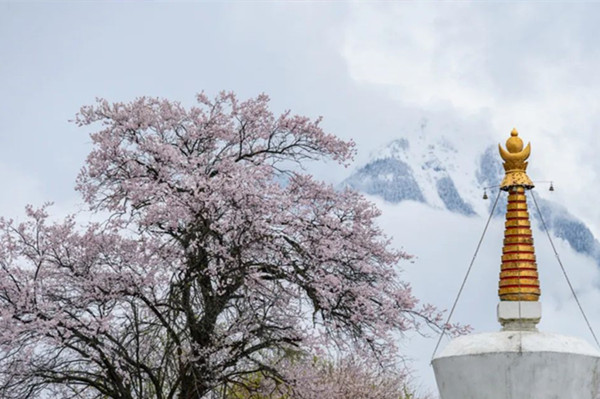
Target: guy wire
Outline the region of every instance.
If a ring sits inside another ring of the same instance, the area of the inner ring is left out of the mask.
[[[447,319],[443,326],[438,340],[434,350],[431,357],[431,361],[432,361],[438,349],[442,339],[447,329],[447,327],[454,312],[469,275],[473,266],[483,240],[497,205],[500,196],[501,190],[498,190],[498,194],[495,200],[489,216],[484,228],[483,232],[478,243],[471,261],[452,307]]]
[[[532,197],[538,213],[538,215],[541,221],[552,248],[564,276],[567,282],[573,296],[586,323],[598,347],[600,348],[600,343],[588,319],[578,298],[569,278],[556,249],[550,235],[546,224],[539,207],[535,196],[532,190]]]

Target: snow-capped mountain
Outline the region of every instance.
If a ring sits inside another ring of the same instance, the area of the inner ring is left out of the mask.
[[[458,150],[453,142],[443,137],[432,138],[420,133],[415,139],[400,138],[391,142],[385,147],[371,155],[370,160],[342,182],[342,186],[348,186],[370,195],[378,196],[390,203],[399,203],[405,201],[416,201],[438,209],[445,209],[451,212],[469,216],[488,216],[498,192],[497,188],[487,189],[489,200],[485,202],[482,197],[484,187],[497,187],[501,181],[504,173],[497,147],[490,146],[471,158]],[[546,224],[553,235],[568,242],[575,251],[592,257],[600,266],[600,244],[585,223],[575,217],[563,206],[540,196],[539,190],[535,190],[537,201]],[[531,196],[528,196],[530,214],[541,229],[541,222]],[[494,213],[495,217],[503,217],[506,210],[506,203],[501,198]]]
[[[443,138],[434,141],[420,134],[417,139],[410,141],[405,138],[397,139],[373,155],[368,163],[360,168],[343,182],[343,186],[348,186],[368,194],[380,196],[387,201],[397,203],[406,200],[411,200],[426,203],[435,208],[443,208],[466,215],[474,215],[478,213],[476,208],[482,206],[466,199],[474,196],[479,189],[472,173],[474,165],[463,168],[466,162],[459,162],[459,153],[451,141]]]

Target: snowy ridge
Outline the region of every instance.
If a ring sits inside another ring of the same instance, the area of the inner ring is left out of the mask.
[[[489,201],[482,200],[483,188],[498,186],[504,174],[502,164],[495,146],[490,146],[481,152],[473,159],[462,154],[451,141],[444,137],[427,137],[422,128],[411,140],[404,138],[396,139],[380,150],[372,154],[369,161],[358,169],[342,182],[342,187],[350,187],[370,195],[377,196],[392,204],[407,201],[420,202],[434,208],[469,216],[478,215],[484,217],[488,215],[498,192],[497,188],[488,189]],[[553,235],[566,241],[575,251],[592,257],[600,266],[600,243],[584,223],[569,213],[567,209],[551,200],[542,198],[535,192],[545,222]],[[541,227],[541,221],[530,197],[529,206],[531,219]],[[494,217],[503,217],[506,211],[506,201],[499,200]]]
[[[459,152],[449,139],[444,137],[438,138],[428,137],[422,129],[415,140],[410,141],[405,138],[394,140],[385,147],[371,155],[370,161],[345,180],[342,184],[372,195],[377,195],[390,202],[397,203],[406,200],[418,201],[439,209],[446,209],[466,215],[474,215],[479,213],[475,205],[464,198],[465,194],[470,197],[480,190],[472,171],[475,165],[467,165],[459,159]],[[484,210],[484,205],[478,204],[480,209]]]

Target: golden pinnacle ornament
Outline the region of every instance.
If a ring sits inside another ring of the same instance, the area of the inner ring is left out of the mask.
[[[528,164],[526,161],[530,155],[531,149],[530,142],[524,150],[523,147],[523,141],[518,137],[518,133],[516,129],[511,130],[511,136],[506,142],[506,146],[507,150],[504,150],[499,143],[500,154],[504,162],[503,166],[506,174],[500,186],[503,190],[508,191],[512,187],[520,186],[529,189],[533,188],[534,186],[532,182],[526,174],[526,169]]]

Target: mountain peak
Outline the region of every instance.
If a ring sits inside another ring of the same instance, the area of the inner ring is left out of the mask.
[[[446,137],[432,138],[420,133],[416,139],[410,140],[404,137],[394,140],[384,147],[371,154],[369,162],[357,170],[342,183],[345,185],[372,195],[377,195],[390,202],[395,203],[407,200],[411,200],[425,203],[437,208],[445,208],[449,210],[467,215],[472,215],[476,214],[472,204],[464,200],[461,189],[472,186],[472,182],[463,182],[464,177],[468,175],[457,161],[458,151]],[[456,176],[463,179],[457,184]]]

